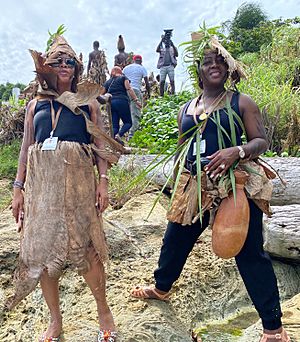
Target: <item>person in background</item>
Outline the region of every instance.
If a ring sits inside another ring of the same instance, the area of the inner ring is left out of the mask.
[[[141,93],[142,80],[144,79],[148,96],[150,98],[150,87],[146,69],[142,64],[142,55],[134,55],[133,59],[134,63],[126,66],[123,70],[123,74],[127,77],[134,92],[140,103],[144,102],[143,101],[142,92]],[[132,122],[132,126],[129,132],[129,139],[133,137],[134,133],[139,129],[141,116],[141,109],[136,102],[131,99],[130,102],[130,107]]]
[[[111,69],[111,78],[105,82],[101,91],[99,95],[103,95],[106,93],[112,94],[111,104],[113,132],[115,140],[124,145],[122,138],[130,129],[132,125],[132,121],[131,116],[129,102],[130,101],[129,96],[136,104],[140,109],[142,106],[138,98],[132,88],[131,88],[129,80],[124,76],[120,67],[116,66]],[[120,119],[124,123],[120,128]]]
[[[125,45],[124,40],[122,35],[119,35],[117,44],[117,48],[119,52],[118,54],[114,56],[114,66],[118,66],[122,69],[127,65],[130,63],[129,60],[129,55],[126,51],[125,53]]]
[[[165,30],[165,34],[161,36],[161,40],[158,45],[156,51],[159,55],[158,63],[157,64],[157,68],[160,69],[160,96],[163,96],[165,91],[165,86],[166,76],[168,75],[170,81],[171,87],[171,94],[175,94],[175,75],[174,71],[177,64],[178,51],[171,39],[172,34],[172,30]]]
[[[106,80],[106,76],[108,73],[108,69],[105,54],[103,50],[99,50],[99,45],[100,47],[99,41],[94,41],[93,44],[93,49],[94,49],[89,55],[89,59],[87,69],[87,74],[89,79],[93,82],[103,85]]]

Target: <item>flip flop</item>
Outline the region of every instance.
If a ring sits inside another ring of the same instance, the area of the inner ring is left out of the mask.
[[[44,332],[39,340],[39,342],[59,342],[60,340],[60,336],[58,337],[45,337],[45,333]]]
[[[114,331],[102,329],[100,329],[98,333],[98,337],[97,341],[100,342],[116,342],[117,333]]]
[[[135,298],[142,299],[154,299],[164,301],[169,301],[169,299],[170,293],[168,292],[164,294],[160,294],[156,289],[154,285],[149,285],[151,286],[137,286],[130,291],[130,295]],[[147,292],[153,292],[151,293],[155,295],[154,296],[150,296],[152,295]]]
[[[268,340],[269,338],[281,340],[283,342],[289,342],[291,341],[289,336],[288,336],[286,331],[283,329],[281,333],[273,334],[269,334],[263,333],[262,337],[260,341],[261,342],[268,342]]]

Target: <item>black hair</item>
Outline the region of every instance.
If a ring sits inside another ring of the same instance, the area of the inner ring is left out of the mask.
[[[75,93],[76,91],[77,93],[77,84],[79,83],[80,75],[80,70],[81,70],[80,66],[77,62],[77,60],[75,65],[74,72],[74,77],[72,81],[71,87],[71,91]]]
[[[99,41],[94,41],[93,43],[93,47],[98,48],[99,48],[99,44],[100,46]]]

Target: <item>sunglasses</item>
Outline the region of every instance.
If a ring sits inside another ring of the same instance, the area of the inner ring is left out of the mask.
[[[51,66],[54,67],[58,67],[63,63],[65,63],[66,64],[68,68],[75,68],[76,63],[75,59],[71,58],[63,58],[59,57],[59,59],[58,57],[55,63],[51,63]]]

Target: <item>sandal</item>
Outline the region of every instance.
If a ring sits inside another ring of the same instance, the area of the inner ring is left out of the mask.
[[[130,291],[131,296],[135,298],[142,299],[154,299],[164,301],[169,301],[169,299],[170,293],[168,292],[164,294],[160,294],[156,289],[154,285],[150,285],[152,286],[146,286],[140,287],[142,286],[137,286]],[[149,294],[148,292],[150,292],[154,295]]]
[[[269,334],[263,333],[262,337],[260,341],[261,342],[268,342],[269,337],[270,338],[274,339],[279,340],[282,342],[289,342],[291,341],[289,335],[288,337],[287,333],[283,328],[281,333],[271,334]]]
[[[200,336],[196,336],[198,335],[193,331],[192,332],[192,336],[191,336],[193,341],[196,342],[202,342],[202,340]]]
[[[117,333],[114,331],[102,329],[100,329],[98,333],[98,337],[97,341],[100,342],[116,342]]]
[[[43,333],[39,340],[39,342],[59,342],[60,340],[60,336],[56,337],[45,337],[45,334],[47,333]]]

